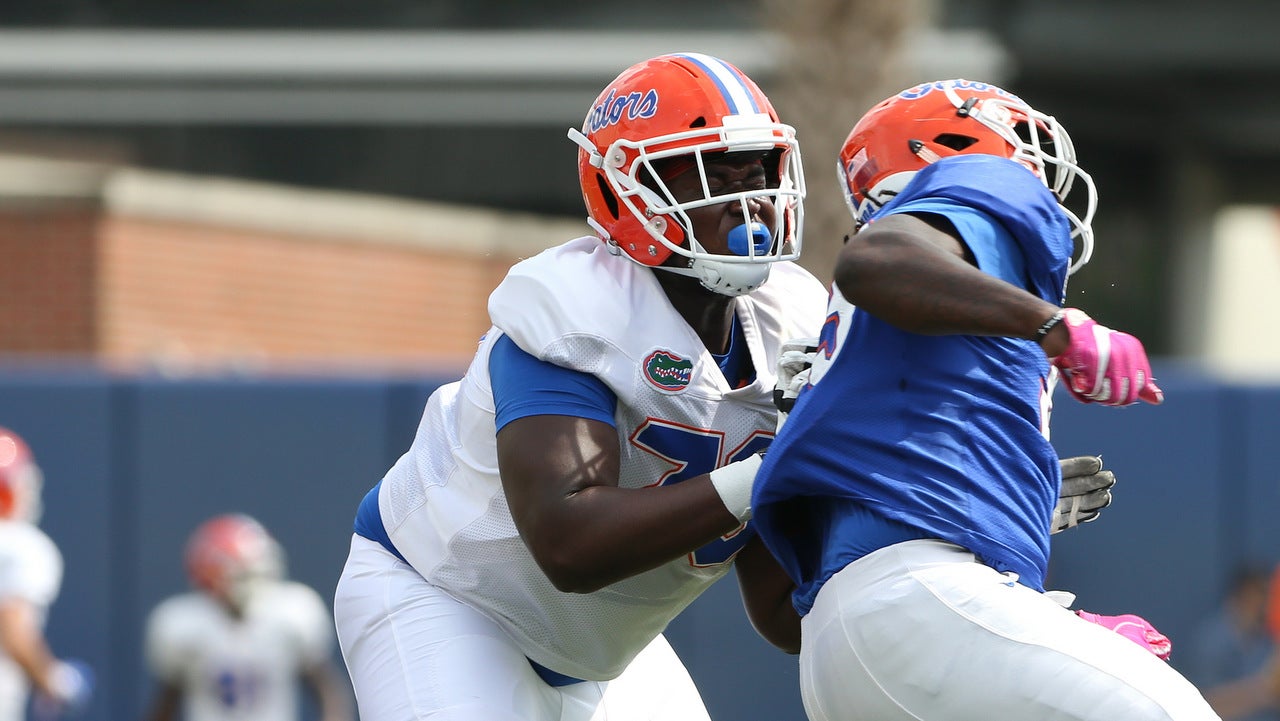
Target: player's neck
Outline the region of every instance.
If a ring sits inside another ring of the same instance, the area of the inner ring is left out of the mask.
[[[694,278],[668,273],[658,273],[658,279],[672,305],[701,340],[706,348],[713,354],[724,354],[728,349],[734,311],[734,298],[710,291]]]

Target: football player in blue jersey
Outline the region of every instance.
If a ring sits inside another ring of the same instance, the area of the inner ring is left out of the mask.
[[[1168,642],[1138,616],[1106,617],[1071,612],[1044,584],[1061,468],[1047,435],[1051,393],[1060,373],[1070,394],[1082,402],[1114,406],[1162,402],[1144,348],[1135,337],[1102,326],[1078,309],[1063,308],[1067,277],[1090,259],[1096,195],[1091,178],[1079,168],[1069,136],[1060,124],[999,87],[951,79],[910,88],[873,107],[854,127],[840,152],[838,168],[857,228],[838,256],[829,306],[808,380],[758,473],[753,499],[754,527],[795,582],[794,605],[803,616],[800,661],[802,698],[811,721],[985,721],[992,719],[1152,720],[1217,718],[1196,689],[1165,662]]]

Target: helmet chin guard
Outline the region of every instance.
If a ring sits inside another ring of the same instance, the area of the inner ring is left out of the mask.
[[[737,296],[752,292],[769,278],[771,263],[736,263],[719,261],[708,254],[691,259],[687,268],[677,268],[669,266],[658,266],[659,269],[697,278],[705,289],[724,295]],[[773,236],[765,225],[759,222],[750,222],[734,227],[728,234],[728,246],[731,252],[740,257],[766,256],[773,244]]]
[[[690,261],[688,268],[659,266],[655,269],[697,278],[703,287],[719,294],[734,297],[749,293],[760,287],[769,278],[771,264],[753,264],[729,263],[703,258],[699,258]]]

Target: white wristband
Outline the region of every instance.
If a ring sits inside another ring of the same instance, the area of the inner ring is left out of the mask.
[[[753,454],[747,458],[710,471],[709,478],[727,509],[743,523],[752,518],[751,499],[755,476],[762,462],[761,454]]]

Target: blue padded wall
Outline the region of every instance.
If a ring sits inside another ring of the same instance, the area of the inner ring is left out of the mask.
[[[428,393],[451,378],[238,378],[194,380],[111,376],[80,370],[45,372],[0,369],[0,421],[29,440],[46,474],[44,527],[62,549],[68,567],[62,594],[50,613],[49,637],[58,654],[87,658],[98,671],[102,687],[86,720],[139,718],[152,690],[141,658],[141,634],[146,615],[159,599],[187,588],[181,561],[182,545],[195,524],[216,513],[239,510],[258,516],[280,539],[289,555],[290,574],[330,597],[346,552],[354,509],[367,490],[409,446]],[[1280,423],[1280,387],[1227,385],[1173,366],[1156,369],[1169,398],[1163,406],[1116,409],[1079,404],[1060,389],[1054,399],[1053,440],[1061,455],[1099,453],[1119,478],[1114,503],[1097,522],[1055,538],[1049,585],[1078,593],[1078,606],[1101,613],[1140,612],[1173,638],[1176,666],[1180,639],[1212,608],[1232,567],[1241,560],[1280,561],[1280,525],[1272,521],[1280,507],[1280,445],[1273,440]],[[802,721],[795,658],[774,650],[750,630],[731,574],[672,623],[668,636],[698,682],[714,718]]]

